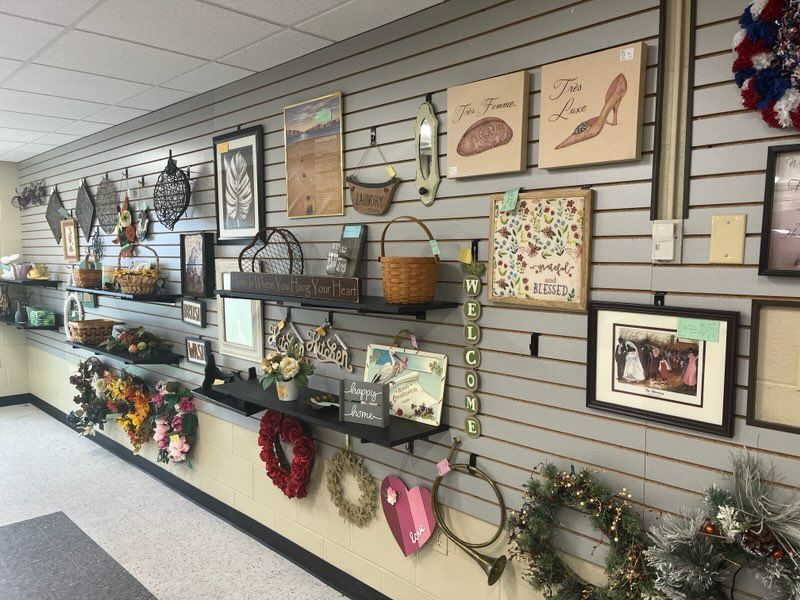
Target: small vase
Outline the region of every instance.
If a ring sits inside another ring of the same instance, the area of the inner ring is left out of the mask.
[[[287,381],[276,381],[276,389],[279,400],[287,402],[297,400],[299,393],[299,387],[295,379]]]
[[[22,308],[21,302],[18,302],[17,310],[15,316],[15,322],[19,324],[27,324],[27,318],[26,311]]]

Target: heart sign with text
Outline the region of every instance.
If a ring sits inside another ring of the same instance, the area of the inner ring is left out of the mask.
[[[436,520],[433,514],[430,491],[418,485],[408,490],[402,480],[395,476],[387,476],[381,484],[381,502],[386,520],[395,539],[406,557],[416,552],[430,539],[436,524]]]

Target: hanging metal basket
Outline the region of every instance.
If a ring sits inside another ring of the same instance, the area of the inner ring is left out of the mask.
[[[155,212],[159,221],[171,232],[177,222],[185,212],[189,205],[191,190],[190,181],[188,172],[179,169],[172,156],[172,151],[170,150],[167,166],[159,176],[153,192]]]
[[[253,238],[249,245],[244,248],[239,257],[239,265],[242,272],[272,273],[301,275],[304,271],[304,261],[301,245],[292,233],[286,229],[269,227],[260,230]]]
[[[100,226],[106,234],[110,234],[114,233],[117,222],[118,205],[116,189],[113,184],[106,175],[99,183],[95,199],[95,205],[98,221]]]

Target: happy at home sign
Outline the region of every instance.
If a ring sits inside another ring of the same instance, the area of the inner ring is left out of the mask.
[[[230,277],[230,286],[232,291],[268,294],[320,300],[332,300],[345,302],[359,303],[359,280],[355,278],[256,273],[246,272],[231,272]]]

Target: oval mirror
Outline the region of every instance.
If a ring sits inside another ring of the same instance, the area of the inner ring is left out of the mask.
[[[438,134],[439,124],[432,105],[426,101],[420,105],[415,124],[416,185],[422,202],[428,207],[434,202],[440,179],[439,173]]]
[[[431,127],[428,119],[423,119],[420,125],[419,132],[419,146],[418,150],[420,171],[424,179],[429,177],[432,158]]]

